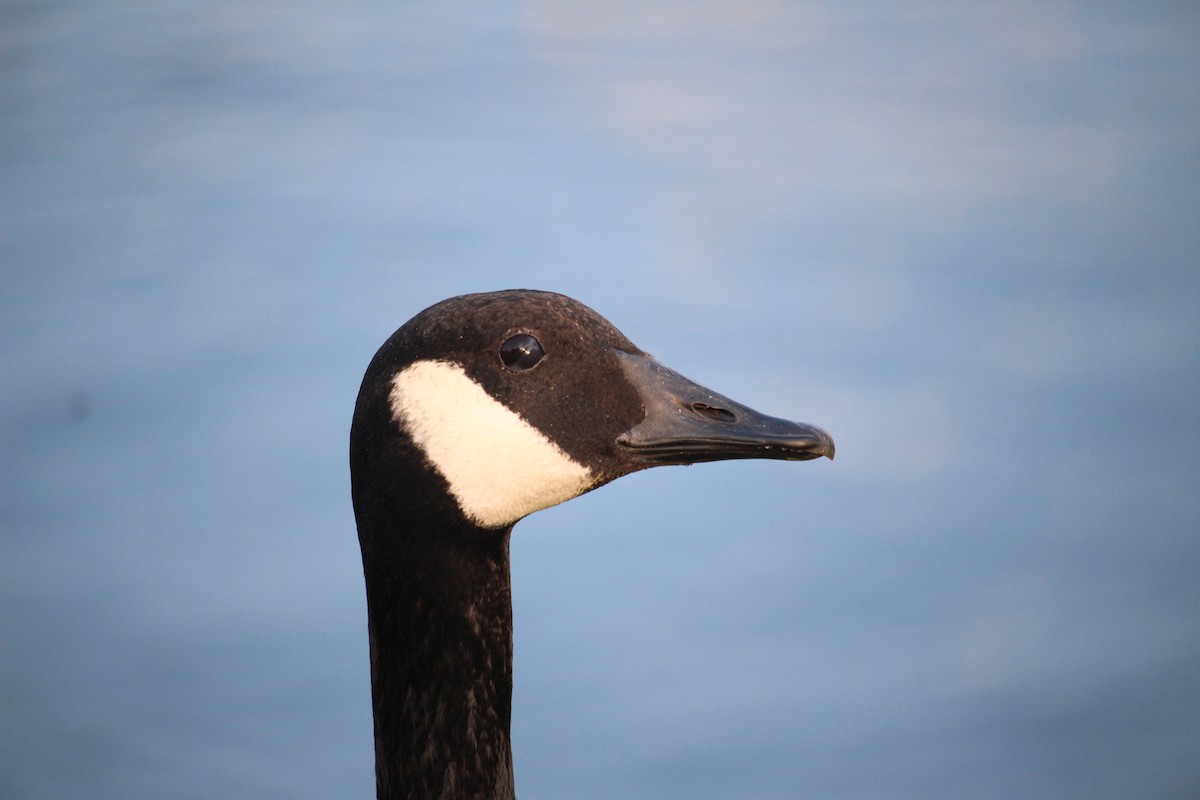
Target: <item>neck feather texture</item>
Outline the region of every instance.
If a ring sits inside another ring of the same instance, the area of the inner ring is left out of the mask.
[[[510,738],[512,675],[512,615],[508,552],[510,531],[458,530],[399,533],[396,537],[375,537],[389,543],[364,550],[369,618],[373,706],[375,725],[378,800],[467,800],[512,800],[514,793]]]

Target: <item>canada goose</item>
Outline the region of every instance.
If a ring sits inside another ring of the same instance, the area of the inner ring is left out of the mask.
[[[805,460],[834,455],[833,439],[817,427],[765,416],[698,385],[658,363],[592,310],[566,296],[547,292],[517,290],[453,297],[419,313],[383,343],[368,367],[356,403],[350,438],[352,492],[366,581],[378,792],[379,799],[514,798],[510,737],[512,645],[509,539],[514,523],[530,513],[564,501],[627,474],[653,466],[745,458]]]

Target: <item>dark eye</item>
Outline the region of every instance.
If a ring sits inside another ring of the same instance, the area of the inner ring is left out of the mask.
[[[517,334],[504,342],[500,349],[500,356],[502,361],[507,368],[516,372],[523,372],[531,369],[541,362],[545,355],[544,350],[536,338],[528,334]]]

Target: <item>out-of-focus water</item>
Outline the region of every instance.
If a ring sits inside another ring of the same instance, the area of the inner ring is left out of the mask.
[[[836,463],[732,463],[644,473],[522,522],[513,536],[516,625],[515,758],[521,798],[1180,798],[1200,792],[1200,431],[1200,158],[1200,14],[1183,4],[537,3],[488,6],[60,2],[4,4],[0,19],[0,797],[331,799],[374,794],[365,612],[346,467],[346,436],[359,378],[378,343],[416,311],[454,293],[521,286],[561,290],[594,307],[667,364],[749,405],[826,426],[839,442]]]

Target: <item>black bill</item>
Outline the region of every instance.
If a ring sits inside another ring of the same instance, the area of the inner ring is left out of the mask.
[[[695,383],[648,356],[623,353],[618,354],[627,376],[640,393],[646,410],[645,418],[618,439],[636,461],[647,466],[696,463],[710,461],[753,458],[795,460],[809,460],[823,457],[834,458],[835,446],[830,435],[818,427],[764,415]]]

